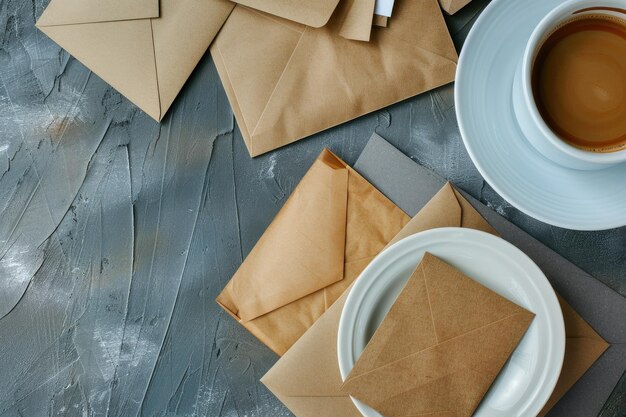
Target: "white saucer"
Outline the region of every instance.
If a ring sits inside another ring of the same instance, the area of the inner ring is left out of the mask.
[[[475,230],[462,228],[441,228],[427,231],[408,237],[385,250],[367,267],[355,283],[346,301],[339,324],[338,341],[338,357],[341,376],[345,380],[367,343],[391,307],[408,278],[427,251],[447,262],[488,288],[536,314],[534,321],[489,391],[474,415],[478,417],[535,417],[549,398],[559,377],[565,351],[565,333],[562,313],[554,291],[541,271],[524,253],[509,243],[495,236]],[[379,413],[353,398],[355,404],[364,417],[381,417]]]
[[[512,85],[515,71],[521,60],[527,40],[537,23],[554,7],[561,4],[562,0],[493,0],[485,9],[474,25],[462,49],[457,71],[455,92],[456,112],[463,140],[472,160],[484,178],[500,195],[526,214],[544,222],[569,229],[586,230],[609,229],[626,225],[626,164],[595,171],[581,171],[565,168],[552,162],[536,151],[524,137],[513,112]]]

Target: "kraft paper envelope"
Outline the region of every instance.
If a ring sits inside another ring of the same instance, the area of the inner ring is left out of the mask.
[[[538,415],[538,417],[544,417],[598,359],[608,349],[609,344],[557,293],[564,319],[566,334],[566,347],[564,360],[560,377],[552,394],[545,406]]]
[[[532,313],[483,286],[433,255],[425,253],[423,259],[409,278],[398,297],[359,357],[344,383],[341,389],[388,417],[404,417],[434,415],[441,417],[470,417],[529,327],[534,317]]]
[[[235,5],[225,0],[52,0],[37,22],[38,28],[86,66],[153,118],[158,121],[162,119]]]
[[[626,316],[626,299],[571,263],[465,192],[460,193],[497,231],[499,235],[521,249],[537,263],[560,295],[560,299],[566,330],[566,350],[562,372],[552,396],[540,414],[544,415],[549,410],[548,417],[584,417],[597,415],[626,368],[626,326],[612,318]],[[408,214],[416,214],[446,183],[445,179],[416,163],[378,135],[374,134],[355,164],[354,168]]]
[[[247,147],[253,157],[368,113],[453,81],[456,69],[457,55],[436,0],[400,0],[395,3],[393,22],[386,28],[373,28],[371,42],[358,42],[343,38],[338,34],[351,2],[341,0],[327,25],[317,29],[241,6],[236,7],[211,46],[210,50]]]
[[[344,38],[369,42],[376,0],[233,0],[237,3],[289,20],[315,28],[319,28],[327,24],[340,1],[348,4],[341,10],[345,10],[340,19],[340,24],[338,34]]]
[[[462,8],[468,4],[469,4],[471,0],[439,0],[442,9],[447,13],[451,15],[456,13],[457,12]]]
[[[268,372],[261,380],[297,417],[319,417],[320,415],[338,417],[356,417],[361,416],[346,393],[341,392],[342,380],[338,369],[336,348],[339,319],[348,292],[347,290],[284,355]],[[495,230],[479,215],[473,207],[448,184],[389,241],[390,245],[412,234],[438,227],[470,227],[494,234]]]
[[[301,181],[278,214],[216,300],[228,313],[277,354],[282,355],[328,308],[344,291],[365,267],[408,221],[409,217],[330,151],[324,150]]]

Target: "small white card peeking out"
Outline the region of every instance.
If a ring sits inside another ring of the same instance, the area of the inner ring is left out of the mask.
[[[393,7],[394,3],[394,0],[376,0],[374,14],[382,16],[391,17]]]

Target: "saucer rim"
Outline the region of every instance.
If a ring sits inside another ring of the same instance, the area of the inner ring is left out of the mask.
[[[471,68],[472,62],[471,56],[472,50],[466,45],[472,45],[475,38],[479,36],[482,31],[488,30],[492,18],[496,19],[505,13],[498,13],[498,8],[507,0],[493,0],[484,9],[478,17],[466,39],[460,53],[457,67],[454,92],[455,112],[462,140],[467,151],[473,163],[481,175],[497,193],[516,208],[525,214],[535,219],[550,225],[572,230],[585,231],[600,231],[618,228],[626,225],[626,219],[604,217],[591,219],[580,222],[563,220],[554,216],[546,215],[529,207],[522,201],[500,186],[499,181],[489,174],[474,149],[468,137],[468,129],[464,120],[464,111],[462,96],[464,94],[459,86],[464,84],[465,75],[470,73],[463,68]],[[532,146],[519,127],[512,134],[519,136],[521,140],[527,142],[527,146]],[[541,159],[541,155],[536,154],[537,161]],[[522,48],[520,57],[524,54],[525,48]],[[512,102],[507,102],[507,106],[512,107]],[[543,163],[552,163],[546,159]],[[565,171],[569,168],[559,167]]]

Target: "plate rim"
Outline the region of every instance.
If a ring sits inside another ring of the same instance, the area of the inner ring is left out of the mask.
[[[363,276],[367,276],[381,264],[388,263],[404,254],[401,253],[391,260],[386,260],[395,252],[401,251],[404,246],[410,247],[420,241],[440,234],[444,239],[448,234],[464,235],[465,242],[480,241],[494,243],[504,250],[515,253],[520,261],[533,270],[530,275],[537,275],[543,278],[538,281],[532,279],[531,284],[540,291],[548,310],[554,310],[557,314],[549,315],[547,321],[550,326],[555,325],[555,334],[558,333],[554,339],[555,369],[559,370],[546,377],[546,391],[545,398],[533,413],[539,412],[549,399],[557,383],[561,373],[565,352],[565,327],[561,307],[553,287],[543,272],[530,257],[514,245],[498,236],[475,229],[459,227],[443,227],[423,231],[404,238],[383,250],[363,271],[350,289],[340,316],[337,338],[337,356],[341,379],[344,380],[356,361],[352,356],[353,337],[355,320],[349,320],[347,311],[350,305],[355,304],[356,298],[365,296],[354,291]],[[364,415],[361,409],[364,404],[350,395],[351,400],[359,411]],[[343,349],[343,339],[350,341],[350,349]],[[352,310],[359,311],[360,303]],[[370,279],[373,283],[375,278]]]
[[[471,160],[481,175],[498,194],[520,211],[533,218],[547,224],[571,230],[588,231],[595,231],[608,230],[621,227],[626,225],[626,220],[615,219],[608,221],[603,218],[592,222],[588,221],[583,224],[577,224],[573,222],[564,221],[559,218],[544,215],[530,208],[499,185],[498,180],[494,181],[494,177],[488,174],[473,148],[467,134],[468,130],[464,117],[462,94],[465,76],[468,72],[464,67],[470,67],[473,60],[467,57],[471,54],[471,48],[466,45],[471,45],[480,32],[489,29],[490,16],[497,11],[501,3],[508,3],[504,0],[492,0],[479,15],[467,36],[461,49],[457,66],[454,92],[455,112],[462,140]],[[520,134],[523,141],[527,141],[522,132],[517,130],[514,134]],[[499,13],[496,17],[503,14]]]

